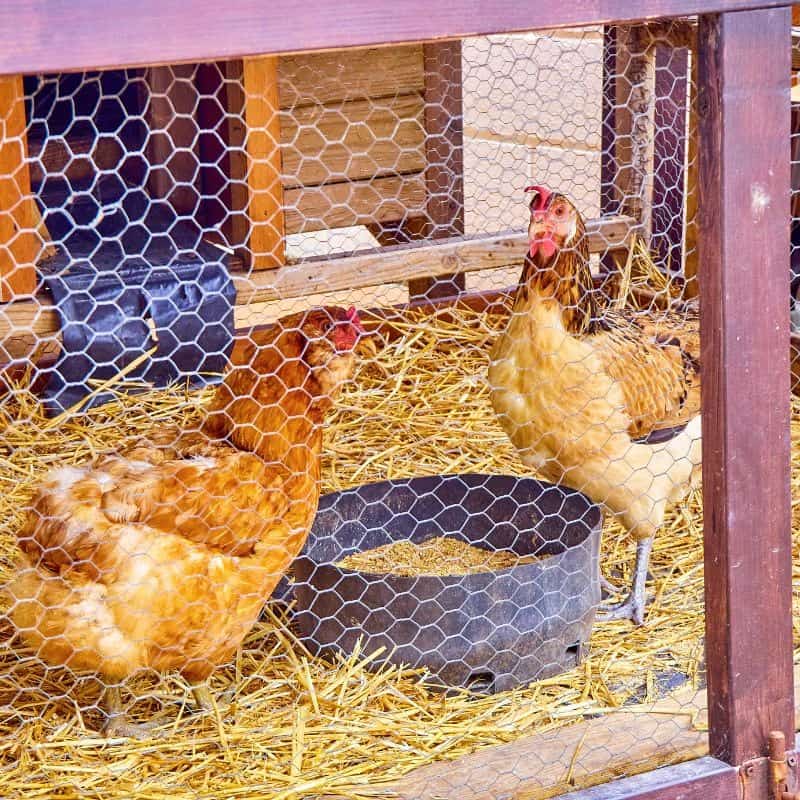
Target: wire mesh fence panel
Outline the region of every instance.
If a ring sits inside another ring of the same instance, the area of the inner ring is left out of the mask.
[[[3,393],[0,397],[3,621],[0,713],[6,796],[62,791],[82,796],[291,797],[345,794],[506,796],[522,787],[541,798],[705,753],[699,329],[695,280],[694,28],[682,20],[666,25],[518,34],[414,45],[0,80],[0,263]]]

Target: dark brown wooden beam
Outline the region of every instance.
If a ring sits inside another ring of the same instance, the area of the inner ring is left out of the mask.
[[[620,201],[617,185],[619,170],[616,151],[617,133],[617,117],[616,113],[617,95],[617,67],[618,27],[612,25],[604,27],[603,42],[603,74],[601,112],[601,167],[600,212],[603,216],[619,213]],[[601,255],[601,269],[607,272],[613,272],[616,268],[613,253],[608,252]]]
[[[424,95],[425,154],[426,216],[420,233],[423,237],[436,239],[462,235],[464,230],[463,123],[461,40],[425,44],[423,49],[425,82]],[[464,273],[443,275],[432,279],[426,278],[409,282],[409,297],[432,299],[451,296],[466,289]]]
[[[299,5],[293,0],[273,0],[267,8],[262,0],[232,0],[222,5],[216,0],[140,0],[134,3],[112,3],[104,0],[8,0],[0,5],[0,74],[65,71],[116,66],[199,61],[240,56],[461,37],[491,33],[633,21],[781,5],[781,0],[620,0],[576,0],[570,3],[530,3],[508,0],[487,3],[480,0],[455,0],[445,3],[432,3],[427,0],[342,0],[338,2],[317,1]]]
[[[788,8],[702,16],[699,34],[699,170],[704,202],[700,203],[701,325],[703,376],[703,449],[707,657],[711,754],[733,765],[766,753],[768,731],[778,729],[793,742],[792,601],[791,569],[788,314],[789,110],[790,12]]]
[[[689,48],[657,44],[655,66],[654,153],[651,250],[657,254],[659,266],[677,273],[682,267],[684,187],[687,127],[687,109],[689,58]]]

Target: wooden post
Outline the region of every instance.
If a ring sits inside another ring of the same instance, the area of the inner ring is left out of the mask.
[[[618,191],[622,201],[620,212],[633,217],[640,223],[642,233],[649,245],[651,226],[654,125],[653,120],[654,104],[655,52],[645,28],[619,26],[617,30],[617,66],[616,93],[617,103],[616,118],[618,137],[616,145],[618,170]]]
[[[650,248],[657,254],[659,265],[676,275],[682,267],[683,231],[687,97],[689,53],[687,48],[657,43],[655,52],[654,165],[652,200],[652,217],[653,231]]]
[[[616,146],[618,137],[616,108],[617,100],[617,64],[618,26],[605,26],[603,37],[603,70],[601,120],[601,170],[600,213],[604,216],[610,216],[619,213],[620,201],[618,194],[618,168]],[[600,264],[602,271],[610,273],[616,270],[613,252],[602,253]]]
[[[36,286],[35,262],[42,249],[42,241],[37,232],[42,223],[31,189],[29,169],[26,163],[27,147],[23,83],[22,76],[0,77],[0,301],[7,301],[20,295],[33,293]]]
[[[686,210],[685,208],[684,273],[685,283],[683,293],[685,300],[699,296],[698,204],[699,197],[698,184],[699,167],[698,146],[698,127],[697,100],[695,96],[699,87],[698,65],[699,59],[698,47],[695,47],[691,55],[689,115],[687,153]]]
[[[278,90],[278,57],[259,57],[228,63],[225,67],[227,77],[233,81],[227,86],[228,110],[232,115],[228,133],[230,146],[234,148],[229,157],[231,185],[229,196],[231,215],[226,233],[231,246],[247,248],[246,261],[255,270],[272,268],[285,264],[285,226],[283,204],[279,95]]]
[[[150,169],[147,189],[152,198],[166,199],[178,214],[199,213],[200,177],[197,138],[199,92],[194,79],[196,67],[190,64],[183,65],[150,67],[144,73],[149,95],[147,99],[147,118],[149,133],[147,152]]]
[[[444,238],[464,234],[463,129],[462,78],[461,40],[424,44],[426,159],[425,181],[427,192],[425,234],[431,238]],[[465,290],[464,274],[442,275],[435,279],[421,279],[408,282],[411,299],[432,299],[455,295]]]
[[[701,325],[703,376],[703,455],[705,542],[706,633],[711,754],[732,764],[766,754],[768,732],[779,729],[794,741],[792,645],[792,580],[789,407],[788,314],[789,105],[790,9],[733,12],[700,17],[699,37],[699,180],[704,192],[700,205]]]

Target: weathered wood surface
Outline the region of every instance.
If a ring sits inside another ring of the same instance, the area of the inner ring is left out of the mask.
[[[284,200],[282,177],[281,130],[278,93],[277,58],[265,57],[231,61],[219,66],[226,80],[222,94],[225,100],[227,114],[218,118],[213,105],[198,123],[220,129],[224,144],[222,153],[210,142],[207,158],[213,163],[216,158],[221,158],[222,173],[228,177],[222,191],[223,205],[229,212],[223,225],[227,241],[250,268],[257,270],[273,268],[284,264],[286,223],[283,208]],[[206,173],[206,194],[219,192],[219,171],[210,167]],[[211,206],[214,217],[206,220],[206,224],[216,223],[222,209]],[[213,87],[213,78],[209,75],[207,91]]]
[[[246,148],[248,163],[246,178],[248,193],[248,217],[250,221],[248,248],[253,269],[264,269],[282,265],[285,260],[285,225],[283,207],[284,199],[282,183],[281,134],[278,87],[278,59],[273,57],[243,59],[244,120],[246,128]]]
[[[423,99],[418,93],[398,96],[300,107],[281,112],[282,169],[283,183],[286,188],[330,182],[354,181],[389,175],[422,172],[425,167],[425,130],[423,126]]]
[[[424,224],[420,231],[424,238],[446,238],[463,234],[465,229],[464,180],[462,42],[458,40],[424,44],[424,71],[425,185],[426,195]],[[465,290],[465,275],[456,273],[432,278],[424,278],[409,282],[409,297],[432,299],[454,295]]]
[[[0,301],[6,301],[15,297],[33,292],[36,285],[35,263],[42,247],[42,242],[36,232],[41,220],[31,192],[30,174],[26,160],[26,127],[22,76],[0,77]]]
[[[737,768],[711,757],[706,756],[619,780],[603,785],[573,792],[562,796],[561,800],[732,800],[740,796],[741,779]],[[747,785],[753,792],[753,797],[767,797],[767,787],[754,787],[752,779]]]
[[[292,0],[274,0],[266,10],[262,0],[231,0],[223,6],[215,0],[141,0],[135,3],[109,3],[105,0],[13,0],[0,4],[0,74],[64,71],[86,68],[198,61],[267,54],[409,42],[504,32],[633,21],[762,7],[776,7],[786,0],[652,0],[644,5],[640,0],[576,0],[570,3],[540,3],[535,5],[508,0],[487,3],[476,0],[456,0],[446,3],[431,3],[424,0],[344,0],[340,2],[316,2],[300,7]]]
[[[657,702],[614,711],[564,728],[530,735],[504,745],[484,749],[449,762],[435,763],[413,771],[398,781],[381,787],[384,796],[407,800],[436,800],[453,797],[463,800],[544,800],[579,788],[584,789],[681,761],[703,757],[708,753],[706,692],[686,687]],[[591,791],[574,795],[587,800],[595,796]],[[696,795],[697,800],[710,800],[714,795]],[[663,794],[663,800],[672,800],[678,794]],[[794,671],[800,679],[800,666]],[[795,721],[800,724],[800,713]],[[626,796],[611,794],[614,798]]]
[[[616,80],[616,130],[615,151],[617,163],[617,191],[622,203],[620,212],[639,220],[645,239],[649,242],[652,225],[652,202],[655,128],[654,113],[656,51],[646,30],[641,27],[618,27],[616,40],[618,76]]]
[[[424,212],[426,196],[423,175],[416,174],[407,176],[377,178],[373,180],[288,189],[284,193],[286,229],[287,233],[306,232],[323,229],[390,221],[402,219],[406,213],[410,215],[420,215]]]
[[[482,236],[435,244],[411,245],[343,258],[303,262],[274,271],[256,272],[247,277],[235,276],[238,304],[264,302],[302,296],[318,292],[354,289],[457,272],[470,272],[521,264],[527,247],[527,233],[522,232],[490,237]],[[58,332],[58,316],[46,298],[42,296],[32,301],[12,303],[0,307],[0,363],[29,357],[39,340],[54,337]],[[634,228],[633,221],[623,217],[591,221],[587,223],[590,249],[598,253],[608,248],[629,246]]]
[[[792,580],[789,399],[788,226],[790,176],[789,127],[790,8],[701,17],[699,35],[699,184],[703,189],[700,217],[701,336],[703,368],[703,486],[704,492],[707,679],[710,697],[710,754],[734,764],[765,753],[768,732],[781,729],[792,742],[794,731],[792,652]],[[759,291],[752,287],[755,273]]]
[[[381,48],[360,48],[347,51],[308,53],[282,56],[279,60],[278,77],[281,109],[295,109],[304,106],[417,93],[424,91],[423,60],[423,45],[416,44]]]
[[[146,118],[149,134],[146,154],[149,167],[147,187],[152,198],[168,198],[170,205],[180,214],[190,214],[196,207],[200,193],[199,164],[196,121],[192,118],[199,103],[193,65],[178,65],[174,67],[157,66],[144,70],[148,96],[142,98],[146,111]]]

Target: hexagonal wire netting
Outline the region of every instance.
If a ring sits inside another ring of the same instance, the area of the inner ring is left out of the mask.
[[[699,480],[699,359],[694,269],[691,24],[681,21],[667,27],[569,31],[226,62],[4,79],[3,207],[0,217],[3,304],[2,493],[3,658],[0,705],[6,796],[59,791],[85,796],[299,796],[374,791],[433,797],[485,779],[497,794],[534,783],[551,792],[596,782],[603,768],[622,774],[703,751],[702,545]],[[431,302],[464,290],[481,293],[460,304]],[[595,614],[599,603],[620,605],[608,620]]]

